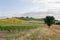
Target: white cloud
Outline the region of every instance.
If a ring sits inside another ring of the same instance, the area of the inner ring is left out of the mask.
[[[0,16],[5,16],[9,17],[16,16],[20,16],[25,13],[32,12],[36,12],[43,11],[47,11],[47,0],[16,0],[19,1],[23,3],[25,2],[26,3],[27,1],[28,5],[27,6],[22,8],[22,10],[20,9],[16,11],[12,11],[14,10],[11,11],[3,12],[0,13],[1,15]],[[28,6],[30,1],[31,5],[32,6]],[[25,3],[24,5],[26,5]]]
[[[45,3],[49,0],[32,0],[33,3]]]
[[[60,13],[60,10],[59,12],[60,8],[60,0],[48,0],[48,12],[53,12],[53,16],[57,19],[60,19],[60,15],[59,17]]]
[[[48,0],[48,9],[59,9],[60,7],[60,0]]]
[[[48,2],[60,2],[60,0],[48,0]]]
[[[32,6],[25,9],[24,9],[24,11],[26,13],[26,12],[40,12],[40,11],[47,11],[48,10],[48,12],[50,12],[49,15],[52,15],[55,16],[58,20],[60,16],[59,15],[60,12],[59,9],[60,9],[60,0],[32,0],[30,1],[32,3]],[[27,0],[24,0],[28,2]],[[53,14],[51,12],[53,12]],[[40,17],[40,14],[39,17]],[[51,13],[51,14],[50,13]],[[45,15],[44,15],[45,16]]]
[[[48,7],[48,0],[19,0],[17,1],[23,2],[27,2],[28,3],[29,2],[33,5],[29,6],[27,5],[26,9],[24,6],[23,11],[26,12],[24,11],[28,12],[37,11],[47,11]],[[26,4],[25,3],[25,5],[26,5]]]
[[[47,2],[48,4],[47,0],[32,0],[32,4],[36,7],[37,7],[38,12],[39,11],[44,10],[42,11],[47,10]]]
[[[60,11],[58,12],[59,9],[60,9],[60,0],[17,0],[17,1],[20,1],[21,3],[23,3],[21,4],[22,7],[22,4],[23,4],[24,7],[16,11],[9,11],[9,12],[8,11],[7,12],[2,12],[0,13],[0,16],[8,16],[8,17],[12,17],[12,16],[21,16],[22,14],[24,14],[24,13],[29,13],[29,12],[40,12],[40,11],[43,11],[44,12],[44,11],[53,11],[53,12],[59,13]],[[50,15],[52,15],[51,13]],[[24,2],[26,2],[24,3]],[[25,4],[25,3],[27,3]],[[28,4],[26,5],[26,4]],[[31,5],[30,5],[31,4]],[[26,7],[25,6],[26,6]],[[53,10],[52,10],[53,9]]]

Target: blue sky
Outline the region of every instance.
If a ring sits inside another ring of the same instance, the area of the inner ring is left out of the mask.
[[[26,3],[28,2],[24,2],[17,0],[19,1],[15,0],[0,0],[0,11],[5,11],[3,12],[8,11],[15,11],[20,10],[25,8],[23,7],[27,7],[27,5],[30,6],[31,4]]]
[[[52,16],[53,14],[57,19],[60,12],[59,9],[60,11],[60,0],[0,0],[0,17],[7,17],[20,16],[23,14],[26,14],[27,16],[26,12],[27,13],[35,12],[33,13],[37,12],[56,12],[52,14],[51,14]],[[46,14],[42,16],[48,15]],[[40,13],[39,15],[41,16]],[[39,17],[38,14],[37,16]],[[36,13],[36,14],[37,14],[38,13]],[[45,13],[43,13],[43,14],[44,14]],[[31,13],[31,15],[32,15],[32,14]],[[28,15],[28,16],[29,16],[30,15]],[[34,14],[34,16],[35,16],[35,15]],[[55,16],[55,15],[56,15],[57,16]],[[59,15],[59,17],[60,17],[60,16]]]
[[[26,10],[26,8],[31,6],[31,5],[30,1],[26,2],[28,1],[16,0],[0,0],[0,16],[8,16],[6,15],[10,16],[14,16],[15,13],[16,16],[22,13],[19,12],[23,11],[22,12],[25,10]]]
[[[29,12],[36,11],[45,10],[46,8],[45,9],[45,4],[43,2],[39,3],[38,2],[37,0],[0,0],[0,16],[6,17],[5,16],[9,17],[16,16],[21,16],[21,14]]]

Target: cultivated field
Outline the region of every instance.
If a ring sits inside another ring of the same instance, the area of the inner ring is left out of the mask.
[[[20,22],[17,22],[12,20],[13,22],[10,21],[10,22],[9,21],[8,22],[5,20],[5,21],[0,20],[0,40],[60,40],[60,25],[52,25],[51,28],[48,28],[48,26],[46,24],[45,25],[43,21],[34,21],[33,19],[32,21],[20,21]],[[10,19],[11,20],[11,19]],[[14,20],[15,20],[15,19]]]

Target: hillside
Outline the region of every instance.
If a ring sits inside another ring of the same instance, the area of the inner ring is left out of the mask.
[[[0,19],[0,21],[5,22],[22,22],[23,20],[22,19],[14,18],[8,18],[4,19]]]

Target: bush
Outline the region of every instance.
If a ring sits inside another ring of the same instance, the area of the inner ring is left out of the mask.
[[[60,22],[57,22],[54,24],[59,25],[60,25]]]

